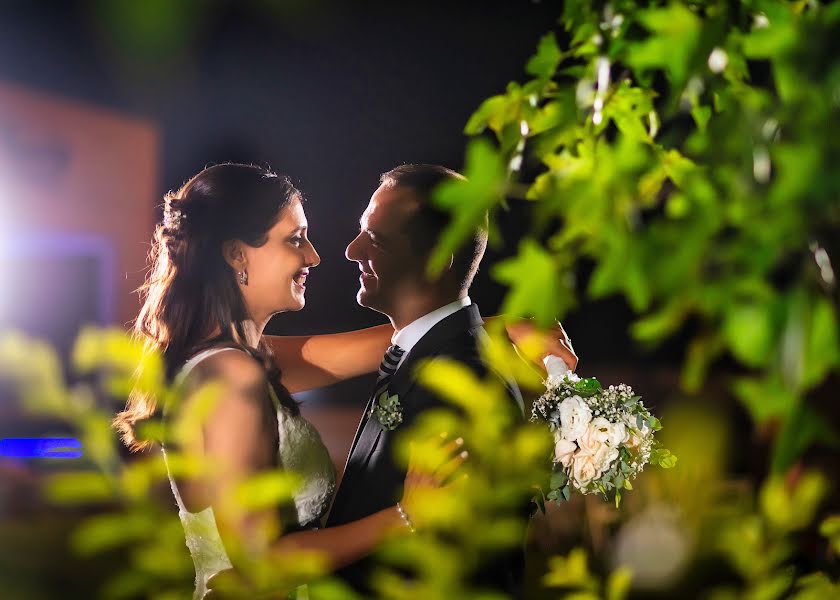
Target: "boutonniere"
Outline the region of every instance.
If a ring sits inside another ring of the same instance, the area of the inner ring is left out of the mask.
[[[402,407],[397,394],[390,396],[386,389],[374,403],[371,412],[371,416],[375,418],[380,424],[384,430],[391,431],[395,430],[403,421],[403,414]]]

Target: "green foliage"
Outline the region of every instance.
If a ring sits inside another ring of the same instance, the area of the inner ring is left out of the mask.
[[[725,2],[612,3],[601,6],[578,0],[565,3],[561,20],[572,42],[562,49],[553,33],[545,34],[524,70],[533,79],[509,84],[505,93],[486,100],[469,120],[464,132],[472,136],[494,134],[500,164],[508,165],[507,187],[472,199],[494,216],[509,196],[528,198],[534,226],[520,240],[518,254],[494,270],[494,276],[510,289],[503,309],[548,325],[578,303],[571,281],[580,260],[594,260],[595,268],[585,290],[593,298],[620,293],[640,317],[630,330],[639,341],[650,347],[682,332],[688,319],[697,324],[686,353],[682,383],[688,392],[701,389],[711,363],[727,352],[749,371],[734,382],[733,390],[758,424],[771,419],[785,423],[771,466],[782,471],[809,446],[835,439],[826,426],[795,428],[793,421],[814,411],[800,408],[829,375],[840,372],[837,287],[832,264],[840,227],[840,179],[834,166],[840,158],[840,103],[840,61],[831,50],[840,28],[839,3]],[[444,233],[446,239],[463,239],[465,230],[481,223],[481,215],[455,209],[459,234]],[[535,178],[519,175],[522,162],[538,167]],[[472,161],[470,175],[483,177],[480,164]],[[559,223],[555,231],[546,231],[547,223]]]
[[[620,568],[609,575],[606,581],[602,583],[596,575],[590,572],[585,551],[580,548],[575,548],[566,556],[557,556],[552,558],[549,563],[549,571],[544,577],[544,582],[547,587],[554,588],[565,588],[563,598],[598,600],[603,598],[607,600],[622,600],[628,596],[632,579],[632,572],[625,568]]]

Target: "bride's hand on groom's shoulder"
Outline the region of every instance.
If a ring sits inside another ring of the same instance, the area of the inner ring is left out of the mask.
[[[464,448],[463,438],[450,439],[447,434],[442,433],[440,437],[411,445],[408,467],[405,478],[403,496],[400,504],[411,521],[412,525],[423,525],[422,516],[425,512],[420,505],[426,491],[452,486],[464,476],[458,474],[464,461],[468,459],[469,453]]]
[[[547,329],[540,329],[531,319],[517,319],[508,321],[505,325],[506,332],[520,354],[544,370],[543,359],[550,355],[559,356],[573,372],[576,368],[579,359],[573,348],[570,338],[559,321],[552,327]]]

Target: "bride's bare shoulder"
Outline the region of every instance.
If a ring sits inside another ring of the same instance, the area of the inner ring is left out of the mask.
[[[199,361],[190,372],[189,379],[194,383],[203,383],[213,379],[220,380],[227,385],[248,388],[252,386],[258,386],[265,387],[267,379],[263,366],[253,357],[243,350],[235,348],[228,348],[221,351],[215,352]]]

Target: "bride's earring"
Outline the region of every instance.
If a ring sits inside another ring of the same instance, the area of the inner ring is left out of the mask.
[[[240,285],[247,286],[248,284],[248,271],[243,269],[242,271],[238,271],[237,273]]]

